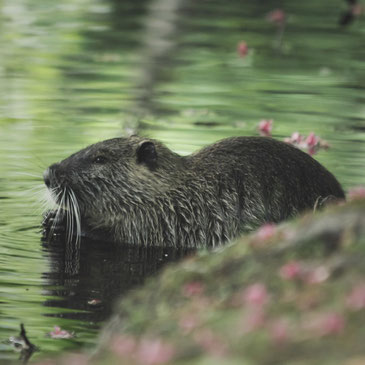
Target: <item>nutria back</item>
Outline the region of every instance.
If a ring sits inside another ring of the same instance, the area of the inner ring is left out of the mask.
[[[254,229],[266,222],[279,222],[295,215],[299,212],[311,209],[319,202],[329,197],[344,199],[344,193],[336,178],[318,162],[302,151],[286,143],[263,137],[238,137],[225,139],[206,147],[190,156],[180,156],[155,140],[133,136],[128,138],[116,138],[94,144],[49,167],[44,174],[44,180],[58,204],[73,214],[73,219],[81,218],[82,231],[88,235],[101,235],[106,240],[137,245],[152,245],[182,247],[215,246],[233,238],[244,232]]]

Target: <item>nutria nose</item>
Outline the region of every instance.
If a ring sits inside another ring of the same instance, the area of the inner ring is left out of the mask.
[[[43,176],[43,178],[46,186],[49,187],[51,182],[50,181],[50,169],[48,168],[44,171]]]

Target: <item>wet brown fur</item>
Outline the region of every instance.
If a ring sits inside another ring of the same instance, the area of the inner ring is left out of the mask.
[[[103,232],[103,237],[111,241],[139,245],[152,245],[182,247],[215,246],[234,238],[243,232],[252,230],[266,222],[278,222],[318,205],[318,199],[325,199],[330,196],[343,199],[344,193],[336,178],[311,156],[288,144],[264,137],[237,137],[221,140],[189,156],[180,156],[155,140],[134,136],[127,138],[117,138],[96,143],[51,166],[45,173],[46,184],[52,190],[72,189],[78,201],[83,229],[91,235]]]

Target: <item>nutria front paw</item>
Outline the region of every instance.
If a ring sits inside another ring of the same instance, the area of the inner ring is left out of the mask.
[[[44,214],[42,224],[43,229],[42,230],[42,235],[47,238],[51,236],[58,236],[64,234],[66,230],[66,226],[65,215],[55,210],[49,210]]]

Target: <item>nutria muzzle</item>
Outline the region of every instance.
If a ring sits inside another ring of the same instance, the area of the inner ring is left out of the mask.
[[[51,179],[50,175],[51,173],[50,168],[48,168],[44,171],[43,176],[43,178],[44,182],[48,189],[50,187],[51,183]]]

